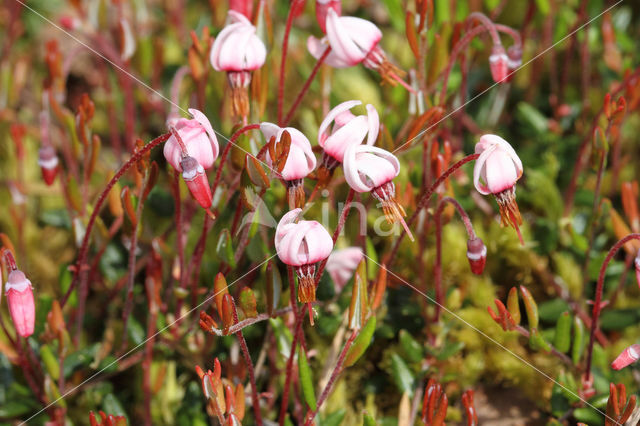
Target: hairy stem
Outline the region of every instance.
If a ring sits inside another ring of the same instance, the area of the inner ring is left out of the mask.
[[[295,100],[282,123],[282,125],[286,125],[290,121],[292,117],[309,88],[311,83],[315,77],[325,59],[329,54],[332,48],[327,47],[323,54],[317,61],[312,71]]]

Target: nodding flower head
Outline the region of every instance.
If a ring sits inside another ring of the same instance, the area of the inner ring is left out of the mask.
[[[397,84],[400,80],[399,74],[404,74],[399,69],[389,62],[384,52],[378,45],[382,37],[380,29],[374,24],[369,21],[360,18],[340,16],[333,7],[326,10],[326,36],[321,40],[311,36],[307,41],[307,46],[310,53],[317,59],[323,55],[327,47],[331,47],[331,51],[325,59],[326,64],[335,68],[347,68],[361,63],[365,66],[378,72],[386,83],[393,85]]]
[[[392,181],[400,172],[400,164],[398,160],[392,153],[377,147],[365,145],[354,145],[347,148],[344,157],[343,166],[345,178],[350,187],[357,192],[371,192],[376,199],[380,201],[387,220],[390,224],[398,222],[403,226],[409,237],[414,239],[403,218],[406,214],[403,208],[395,199],[395,186]]]
[[[480,238],[476,237],[468,240],[467,245],[467,256],[470,266],[472,273],[477,275],[481,275],[485,267],[486,261],[487,249],[483,242]]]
[[[325,228],[317,221],[298,220],[302,212],[299,207],[285,214],[281,219],[276,228],[275,243],[277,254],[281,261],[290,266],[295,267],[298,278],[298,300],[302,303],[308,303],[311,317],[311,310],[310,303],[316,300],[315,294],[316,290],[314,280],[316,263],[325,259],[329,256],[333,248],[333,240]]]
[[[501,45],[494,45],[491,54],[489,58],[490,69],[492,76],[493,80],[497,83],[506,82],[509,71],[509,59],[503,46]]]
[[[261,131],[267,142],[270,142],[271,138],[275,138],[274,151],[276,146],[281,143],[281,139],[285,131],[289,134],[291,143],[286,161],[281,171],[282,178],[287,182],[289,200],[292,207],[301,207],[304,203],[305,195],[301,180],[314,170],[316,166],[316,159],[309,141],[305,135],[297,129],[290,127],[282,128],[273,123],[265,122],[260,125]],[[272,159],[270,151],[267,151],[267,163],[272,166],[276,161],[276,159]]]
[[[509,74],[507,77],[507,81],[511,81],[513,77],[512,73],[518,69],[522,64],[522,58],[523,54],[521,45],[514,44],[507,49],[508,65],[508,70]]]
[[[23,272],[18,269],[10,270],[5,287],[5,293],[7,298],[9,311],[14,325],[18,334],[23,337],[27,337],[33,334],[35,321],[35,306],[32,285]]]
[[[210,54],[210,61],[214,69],[218,71],[226,71],[231,89],[233,109],[236,116],[246,117],[249,111],[248,88],[251,78],[250,72],[261,67],[264,63],[266,58],[266,48],[261,39],[257,36],[255,26],[241,13],[231,10],[228,15],[230,22],[219,34],[214,41]]]
[[[611,367],[616,370],[619,370],[630,365],[634,363],[640,359],[640,344],[635,344],[626,348],[623,352],[619,354],[617,358],[612,362]]]
[[[43,179],[48,186],[52,185],[54,181],[58,171],[58,165],[59,161],[55,149],[49,145],[45,145],[40,148],[38,154],[38,165],[40,166]]]
[[[315,7],[316,13],[316,17],[319,25],[323,33],[326,33],[326,20],[328,12],[331,8],[339,17],[341,14],[341,0],[316,0]]]
[[[480,154],[474,166],[474,184],[477,190],[484,195],[493,194],[498,202],[503,227],[509,225],[515,228],[521,241],[523,241],[519,230],[522,220],[518,206],[515,199],[515,184],[522,175],[523,169],[522,163],[515,151],[508,142],[496,135],[487,134],[481,137],[475,148],[475,153]]]
[[[352,276],[358,265],[364,256],[362,249],[359,247],[349,247],[347,248],[333,251],[329,257],[326,265],[326,269],[335,284],[336,292],[340,292]]]
[[[163,153],[168,163],[177,171],[182,172],[181,162],[184,156],[190,156],[195,158],[203,169],[207,169],[211,168],[218,156],[219,150],[218,141],[209,121],[203,113],[195,109],[188,109],[194,118],[190,119],[181,118],[174,122],[174,127],[183,142],[184,148],[173,134],[164,145]]]

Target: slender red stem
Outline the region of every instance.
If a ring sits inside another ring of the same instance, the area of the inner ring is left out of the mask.
[[[476,235],[468,215],[462,206],[453,197],[444,197],[439,203],[435,213],[436,254],[434,271],[435,291],[435,299],[436,303],[435,310],[434,321],[438,323],[441,312],[441,308],[444,301],[444,292],[442,286],[442,268],[441,264],[442,240],[442,226],[441,217],[447,203],[452,204],[460,215],[464,223],[469,239],[475,239]]]
[[[230,150],[235,143],[239,136],[248,131],[257,129],[261,128],[259,124],[251,124],[241,128],[232,135],[221,154],[220,162],[217,168],[216,174],[212,188],[212,194],[216,195],[215,194],[217,188],[220,180],[222,171]]]
[[[427,204],[437,188],[456,171],[462,166],[468,162],[476,160],[479,156],[479,154],[472,154],[465,157],[453,165],[437,178],[428,190],[421,195],[415,211],[410,218],[406,221],[407,226],[411,226],[416,219],[421,210],[427,206]],[[390,268],[397,254],[400,245],[403,239],[406,234],[402,232],[396,241],[386,262],[382,262]]]
[[[312,423],[320,408],[327,398],[336,380],[341,372],[345,358],[353,342],[358,334],[359,330],[354,330],[353,332],[345,344],[341,352],[328,382],[318,400],[316,410],[308,413],[306,417],[305,426],[310,426]]]
[[[295,355],[295,353],[301,333],[304,313],[304,309],[300,309],[295,318],[295,327],[289,357],[286,364],[285,381],[281,403],[278,422],[280,426],[284,425],[285,418],[287,409],[293,368],[293,362]]]
[[[281,57],[279,81],[278,88],[278,94],[277,117],[279,126],[283,126],[282,118],[283,110],[284,87],[286,59],[287,55],[289,38],[295,12],[301,0],[293,0],[290,5],[283,40]]]
[[[327,47],[321,57],[317,61],[311,73],[306,81],[303,86],[301,90],[293,104],[289,110],[285,118],[281,125],[286,125],[290,121],[292,117],[309,88],[311,83],[315,77],[326,58],[329,54],[332,48]]]
[[[607,267],[620,248],[624,247],[624,244],[631,240],[640,240],[640,233],[632,233],[619,240],[609,251],[602,265],[599,273],[592,313],[592,321],[590,333],[590,337],[587,355],[586,370],[585,369],[586,381],[589,381],[591,373],[592,354],[594,345],[595,332],[598,327],[598,321],[601,309],[601,305],[605,274]]]
[[[474,20],[478,20],[484,25],[491,35],[494,45],[501,45],[501,41],[499,36],[495,25],[492,20],[485,15],[479,12],[472,12],[467,18],[467,22],[470,22]]]

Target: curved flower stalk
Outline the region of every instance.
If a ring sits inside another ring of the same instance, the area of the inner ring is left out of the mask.
[[[205,171],[212,167],[219,154],[219,148],[216,136],[207,117],[201,112],[193,108],[188,111],[195,118],[191,119],[180,118],[174,125],[169,127],[172,135],[164,145],[163,153],[167,161],[177,172],[181,172],[186,184],[196,201],[205,209],[210,209],[212,202],[212,195]]]
[[[381,148],[365,145],[356,145],[348,148],[345,153],[343,166],[346,180],[350,187],[357,192],[370,192],[381,203],[387,222],[391,224],[399,222],[403,227],[412,241],[414,240],[411,232],[403,219],[406,215],[404,208],[395,200],[395,186],[392,181],[399,173],[400,167],[398,159],[391,153]]]
[[[281,219],[276,228],[275,243],[277,254],[281,261],[290,266],[294,266],[298,277],[298,302],[307,303],[310,321],[313,325],[313,317],[311,305],[316,299],[316,290],[314,277],[316,263],[328,258],[333,248],[333,240],[325,228],[317,221],[298,220],[302,212],[299,207],[285,214]]]
[[[360,247],[348,247],[348,248],[337,250],[331,253],[326,264],[326,269],[335,284],[337,294],[341,291],[352,276],[358,265],[364,257],[364,253]]]
[[[323,56],[327,46],[331,46],[331,50],[324,62],[334,68],[347,68],[361,63],[366,67],[376,71],[381,75],[383,81],[394,86],[399,83],[412,93],[413,89],[399,76],[404,73],[388,60],[385,53],[378,45],[382,37],[380,29],[371,22],[360,18],[339,16],[333,8],[327,8],[325,25],[326,37],[320,39],[310,36],[307,41],[307,46],[310,53],[317,59]]]
[[[480,155],[474,166],[474,185],[482,195],[493,194],[498,204],[501,217],[502,226],[511,226],[515,229],[522,244],[524,244],[519,227],[522,223],[521,215],[515,197],[515,184],[522,175],[523,169],[522,163],[515,151],[507,141],[496,135],[488,134],[481,137],[475,148],[475,153]]]
[[[323,155],[318,172],[318,180],[323,184],[327,183],[336,167],[343,162],[345,152],[347,148],[362,144],[366,137],[366,145],[373,145],[378,137],[380,123],[378,114],[374,106],[370,104],[366,104],[367,115],[354,115],[350,109],[363,103],[357,100],[350,100],[342,103],[333,108],[322,121],[318,131],[318,143],[323,149]]]
[[[248,87],[251,81],[251,71],[262,67],[266,58],[266,47],[256,33],[256,29],[244,15],[231,9],[228,14],[229,23],[219,34],[214,41],[210,54],[210,61],[215,71],[226,71],[232,94],[233,115],[242,117],[245,121],[249,113]]]
[[[331,9],[335,11],[336,15],[341,16],[341,0],[316,0],[315,4],[315,8],[317,21],[322,31],[322,32],[326,34],[326,20],[328,12]]]
[[[273,153],[278,144],[282,143],[284,132],[288,133],[290,141],[289,151],[285,163],[282,167],[280,174],[287,184],[289,204],[290,208],[301,207],[304,203],[305,194],[302,183],[304,178],[316,168],[316,159],[313,153],[311,145],[307,137],[301,132],[295,128],[289,127],[282,128],[273,123],[265,122],[260,124],[260,129],[268,143],[274,137]],[[268,149],[266,159],[268,164],[272,166],[277,162],[277,158],[272,158],[272,153]]]
[[[35,305],[33,293],[33,287],[30,280],[26,277],[24,273],[18,269],[12,254],[8,249],[4,253],[5,264],[9,270],[7,280],[4,287],[5,294],[7,299],[8,307],[14,326],[18,335],[25,338],[30,336],[34,333],[35,317]]]

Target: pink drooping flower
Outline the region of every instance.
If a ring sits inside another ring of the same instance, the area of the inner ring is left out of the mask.
[[[315,263],[326,259],[330,254],[333,248],[333,240],[325,228],[317,221],[298,220],[303,209],[297,208],[285,214],[281,219],[276,228],[275,243],[277,254],[281,261],[288,265],[295,267],[298,278],[298,300],[302,303],[307,303],[309,307],[309,314],[312,322],[311,308],[310,304],[316,300],[315,275]]]
[[[233,109],[236,116],[247,117],[249,112],[248,87],[251,80],[251,71],[262,67],[266,58],[266,47],[256,33],[256,29],[244,15],[231,9],[228,15],[230,22],[219,34],[214,41],[210,54],[210,61],[214,69],[218,71],[226,71],[232,92]]]
[[[468,240],[467,245],[467,256],[470,266],[472,273],[477,275],[481,275],[485,267],[486,261],[487,249],[482,240],[478,237]]]
[[[288,155],[285,163],[280,173],[282,177],[286,182],[288,187],[288,196],[290,208],[301,207],[304,203],[305,195],[301,180],[315,169],[316,165],[316,159],[309,141],[305,135],[297,129],[290,127],[282,128],[273,123],[265,122],[260,124],[260,129],[269,144],[272,138],[275,138],[273,146],[267,153],[267,163],[272,167],[277,160],[271,158],[272,154],[280,143],[284,133],[288,133],[290,140],[290,146]]]
[[[348,148],[344,155],[343,168],[346,181],[353,190],[360,193],[371,192],[376,199],[381,202],[387,221],[391,224],[399,222],[403,227],[413,242],[413,237],[403,218],[406,214],[402,206],[395,200],[395,186],[392,180],[399,174],[400,164],[397,158],[391,153],[378,147],[365,145],[353,145]]]
[[[614,370],[619,370],[630,365],[631,364],[636,362],[640,357],[640,344],[633,344],[621,352],[611,365]]]
[[[229,9],[236,12],[241,14],[249,20],[251,20],[252,15],[253,11],[253,0],[229,0]]]
[[[310,53],[317,59],[323,56],[328,46],[332,49],[325,59],[325,63],[335,68],[347,68],[361,63],[365,66],[378,72],[384,81],[392,85],[400,83],[410,91],[414,91],[400,78],[401,71],[387,60],[385,52],[378,45],[382,37],[380,29],[374,24],[369,21],[360,18],[340,16],[333,8],[326,8],[326,37],[320,39],[310,36],[307,41],[307,46]]]
[[[516,229],[521,242],[523,242],[519,227],[522,223],[521,215],[515,197],[515,184],[522,175],[523,169],[522,163],[515,151],[508,142],[496,135],[487,134],[481,137],[475,148],[475,153],[480,155],[474,166],[474,185],[482,195],[493,194],[498,202],[503,227],[510,225]]]
[[[35,306],[32,285],[23,272],[17,269],[13,269],[9,273],[7,281],[5,285],[5,292],[8,303],[9,311],[14,325],[18,334],[23,337],[27,337],[33,334],[35,321]]]
[[[341,14],[341,0],[316,0],[315,5],[316,17],[319,25],[323,33],[326,33],[326,20],[328,12],[332,8],[339,17]]]
[[[170,129],[173,135],[165,143],[163,152],[166,159],[176,171],[182,172],[182,176],[195,199],[203,208],[208,209],[212,203],[212,195],[205,171],[213,166],[219,152],[219,148],[216,136],[209,121],[203,113],[195,109],[189,109],[190,114],[195,118],[191,119],[180,118]]]
[[[506,81],[509,71],[509,59],[503,46],[501,45],[493,45],[492,52],[489,58],[490,69],[493,79],[496,83],[500,83]]]
[[[326,268],[334,283],[336,288],[336,292],[340,292],[352,276],[358,265],[364,257],[363,250],[359,247],[350,247],[332,252],[327,261]]]

